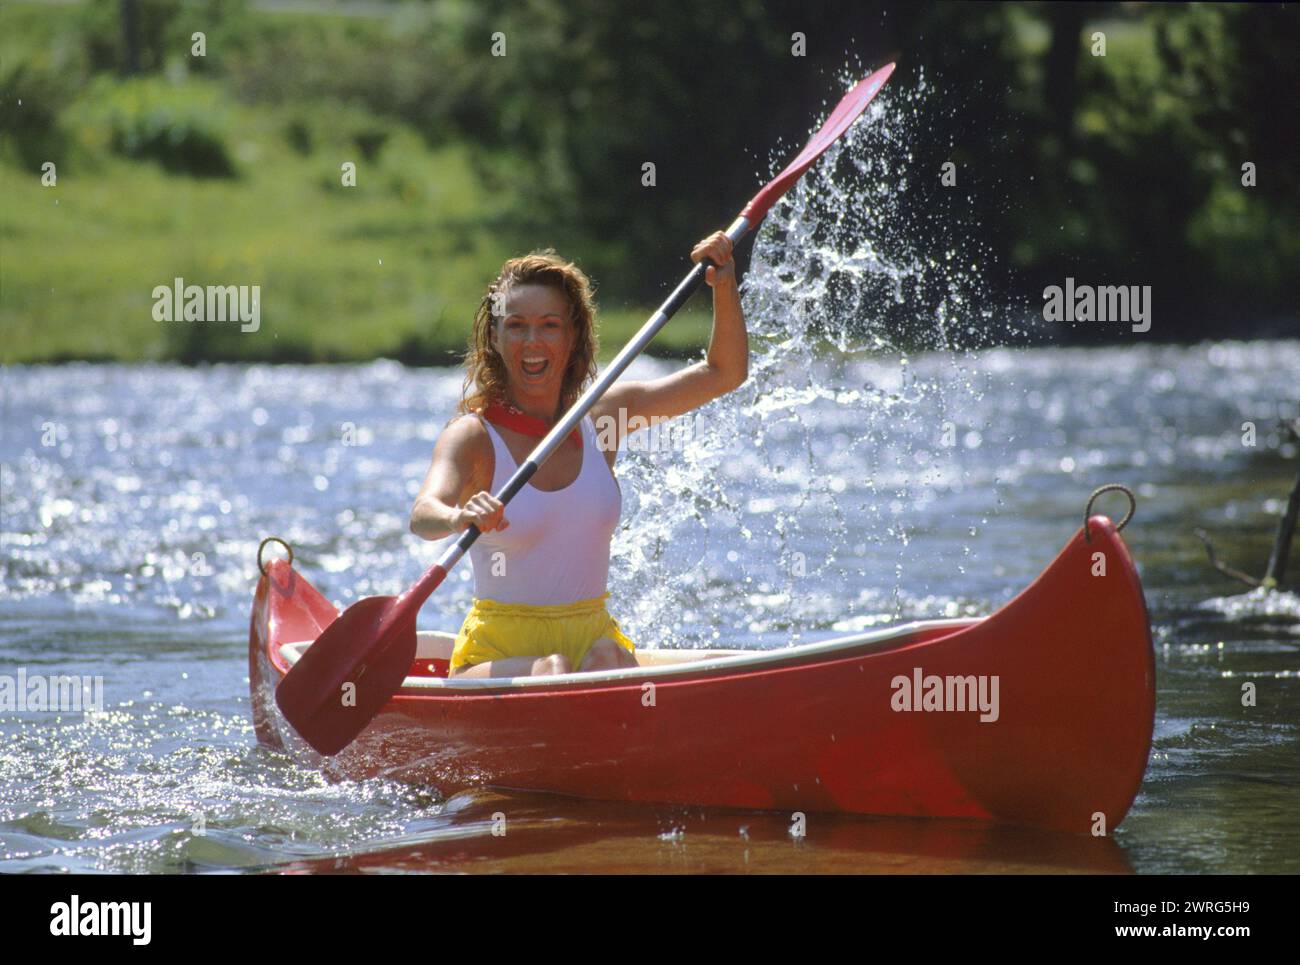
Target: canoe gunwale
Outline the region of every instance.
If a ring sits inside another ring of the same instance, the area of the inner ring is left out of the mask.
[[[440,696],[451,696],[458,692],[479,693],[486,690],[512,692],[542,688],[557,689],[576,686],[585,689],[602,684],[616,685],[644,680],[733,673],[831,661],[923,642],[935,642],[948,634],[927,635],[934,631],[960,632],[976,625],[986,617],[914,621],[877,630],[798,645],[660,665],[560,675],[496,678],[407,677],[397,696],[415,696],[421,691],[435,691]],[[276,647],[276,666],[283,675],[301,658],[303,642],[289,642]],[[926,634],[922,642],[915,639]]]

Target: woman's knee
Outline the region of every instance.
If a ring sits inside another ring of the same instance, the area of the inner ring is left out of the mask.
[[[535,660],[533,664],[532,675],[546,675],[565,674],[573,672],[571,661],[564,655],[557,653]]]
[[[616,642],[608,637],[602,637],[593,644],[581,664],[580,671],[604,670],[635,666],[635,657]]]

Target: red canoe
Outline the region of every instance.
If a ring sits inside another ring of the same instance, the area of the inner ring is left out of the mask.
[[[339,613],[287,561],[272,561],[257,587],[250,628],[250,681],[257,738],[319,763],[333,776],[358,779],[377,776],[433,786],[447,793],[482,785],[610,799],[767,809],[980,819],[1087,834],[1117,828],[1135,798],[1146,767],[1154,722],[1154,658],[1142,586],[1126,546],[1108,517],[1092,516],[1089,540],[1081,529],[1028,589],[987,618],[927,621],[778,650],[640,651],[638,669],[539,678],[456,680],[445,677],[453,634],[421,632],[417,659],[401,689],[351,746],[332,758],[322,759],[294,734],[276,709],[273,690],[302,652]]]

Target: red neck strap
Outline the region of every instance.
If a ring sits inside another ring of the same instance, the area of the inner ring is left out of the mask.
[[[547,424],[541,419],[527,414],[509,402],[492,402],[481,413],[485,420],[531,437],[544,437],[553,427]],[[582,441],[579,429],[574,429],[569,438],[581,449]]]

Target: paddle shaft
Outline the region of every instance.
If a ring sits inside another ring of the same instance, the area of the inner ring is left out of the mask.
[[[696,264],[650,318],[519,466],[495,497],[504,505],[508,504],[522,489],[589,412],[596,403],[665,325],[699,288],[711,263],[706,260]],[[482,533],[477,526],[472,523],[460,537],[398,602],[402,618],[417,611]],[[741,215],[725,231],[735,247],[751,229],[751,222]]]

